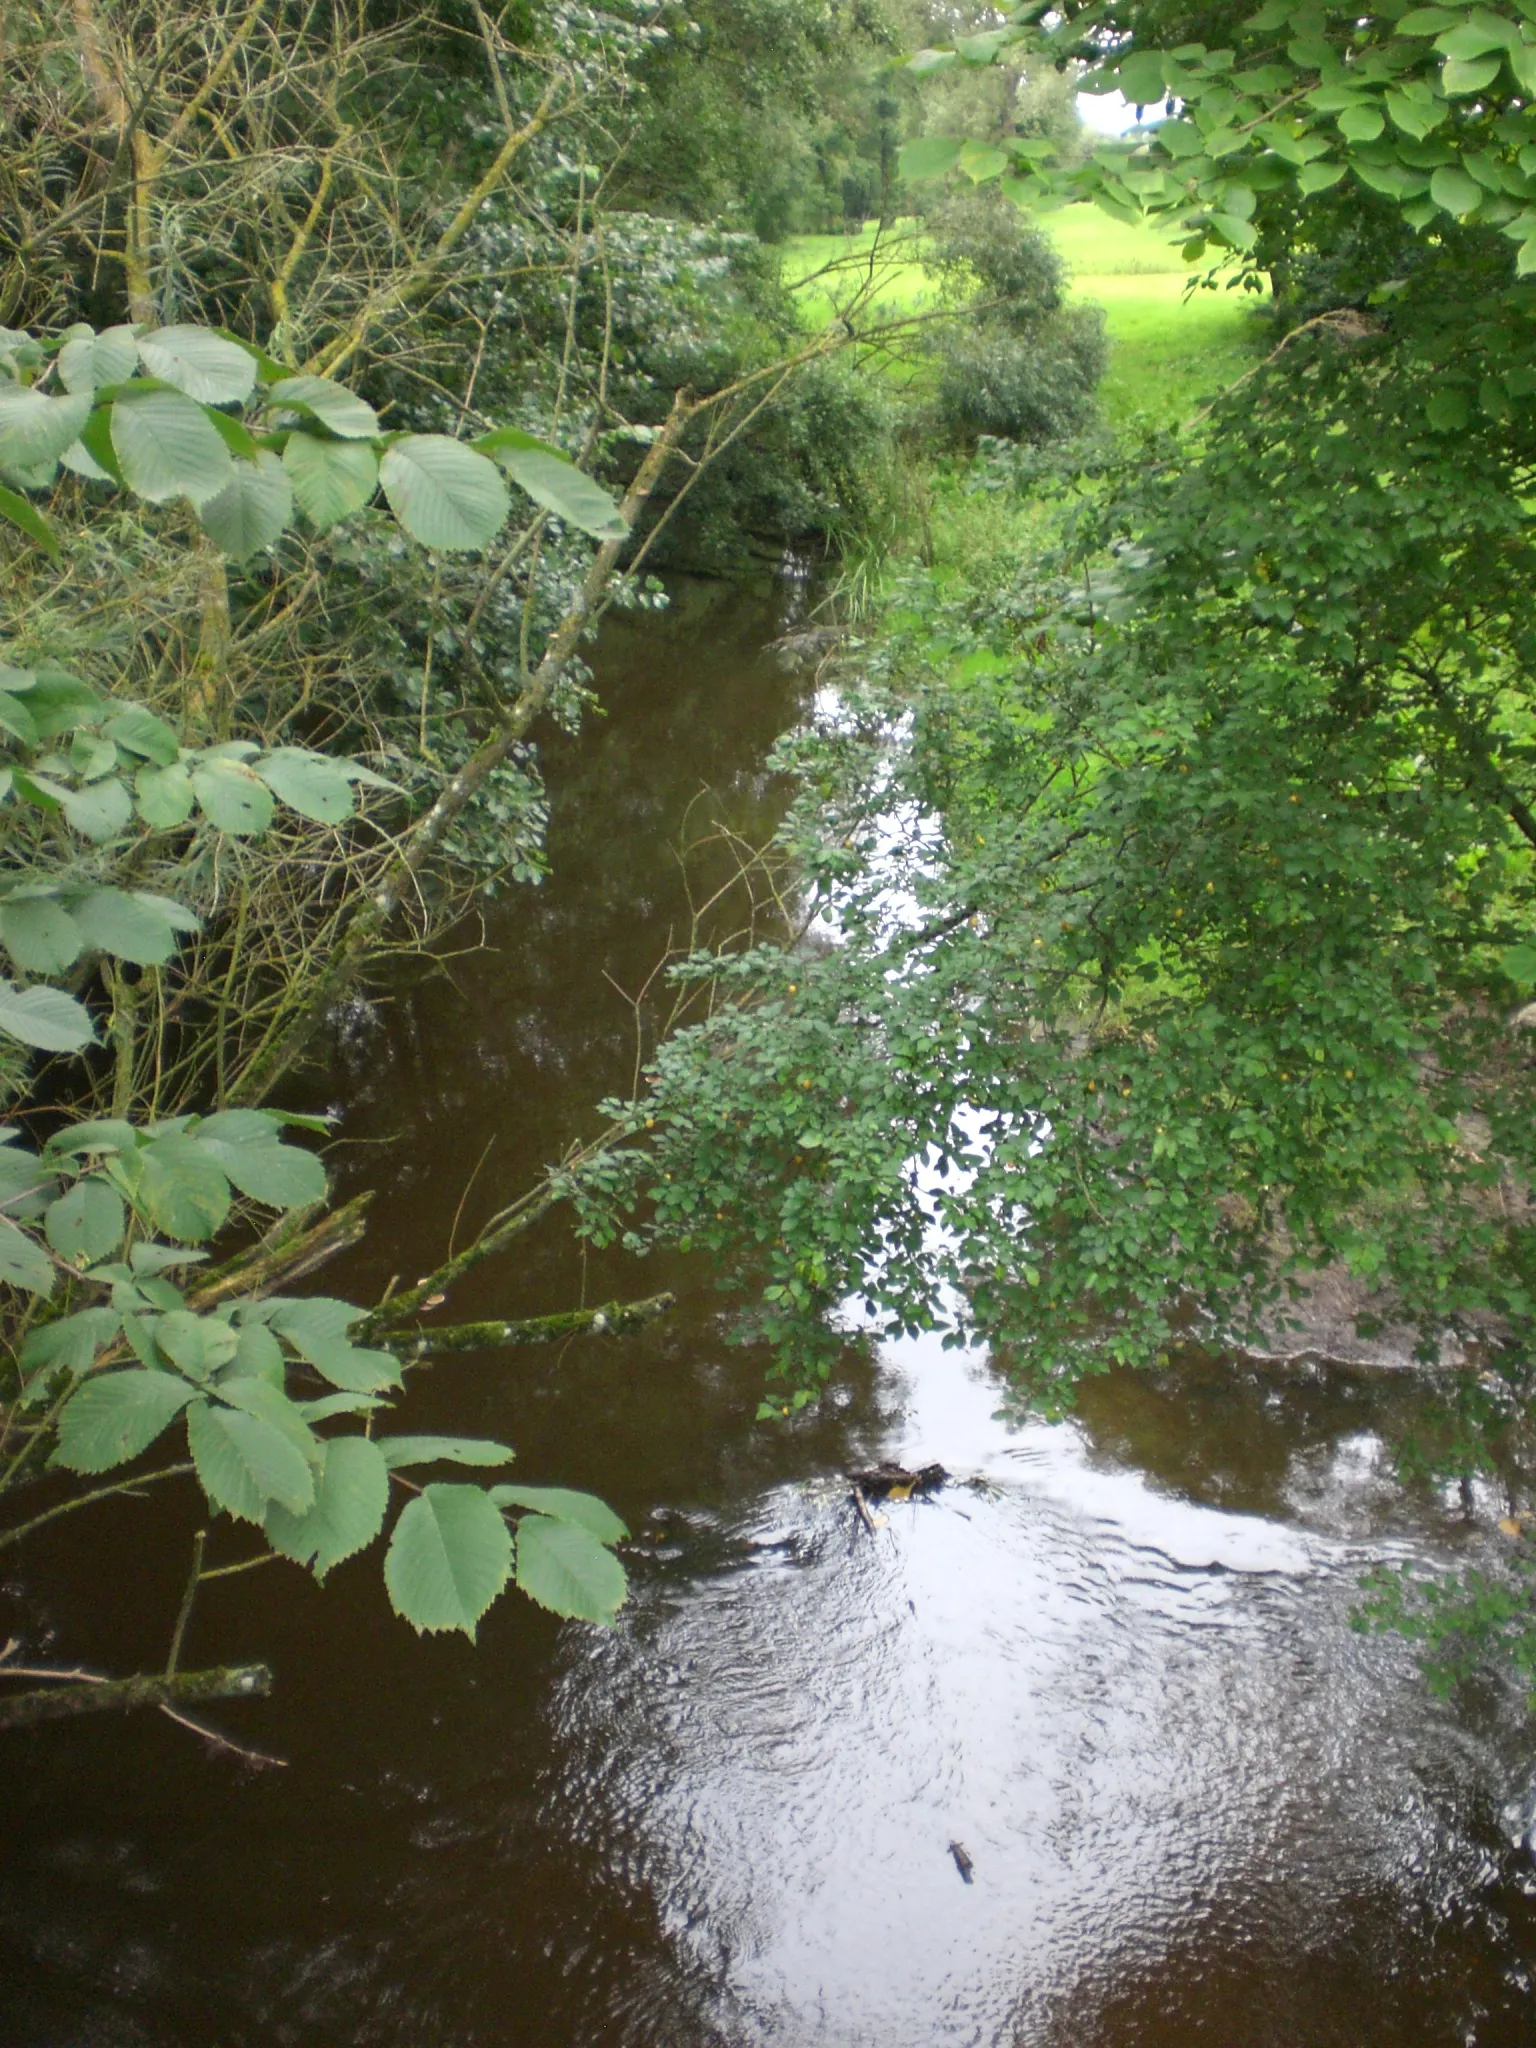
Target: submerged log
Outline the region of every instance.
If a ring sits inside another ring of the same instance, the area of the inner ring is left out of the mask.
[[[517,1320],[492,1320],[454,1325],[424,1326],[380,1335],[373,1340],[402,1357],[413,1361],[437,1353],[552,1343],[580,1334],[609,1335],[629,1333],[668,1313],[676,1302],[672,1293],[664,1293],[630,1302],[612,1301],[599,1307]]]

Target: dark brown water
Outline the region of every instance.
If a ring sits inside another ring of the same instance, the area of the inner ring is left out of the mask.
[[[792,1432],[754,1426],[761,1362],[729,1348],[706,1271],[582,1260],[553,1227],[467,1290],[462,1313],[530,1313],[677,1284],[680,1312],[641,1341],[444,1363],[412,1392],[411,1421],[508,1437],[525,1479],[591,1486],[636,1528],[633,1604],[612,1632],[563,1627],[514,1599],[492,1612],[478,1643],[419,1641],[389,1616],[375,1560],[343,1566],[323,1594],[284,1565],[205,1589],[188,1655],[272,1655],[277,1698],[224,1713],[230,1731],[288,1757],[287,1770],[249,1774],[156,1717],[9,1737],[0,1757],[0,2044],[14,2048],[856,2048],[1047,2048],[1531,2048],[1536,1957],[1536,1738],[1498,1693],[1430,1700],[1401,1645],[1349,1630],[1358,1572],[1375,1555],[1452,1551],[1467,1540],[1449,1503],[1403,1500],[1381,1464],[1395,1383],[1343,1371],[1184,1372],[1095,1383],[1074,1426],[1005,1426],[986,1358],[897,1346]],[[518,1191],[631,1068],[630,1016],[610,983],[638,987],[683,908],[672,841],[703,784],[743,823],[772,814],[765,750],[798,710],[800,686],[757,652],[779,623],[780,604],[697,590],[671,618],[612,627],[601,648],[606,721],[551,751],[555,880],[509,894],[486,921],[491,952],[456,959],[350,1023],[333,1072],[343,1182],[381,1190],[370,1242],[324,1283],[362,1299],[435,1263],[488,1138],[466,1225]],[[53,1652],[127,1670],[162,1658],[196,1520],[190,1495],[179,1526],[130,1502],[33,1555],[0,1592],[0,1631],[54,1629]],[[938,1459],[971,1482],[856,1532],[836,1473],[886,1451]],[[963,1885],[949,1843],[975,1864]]]

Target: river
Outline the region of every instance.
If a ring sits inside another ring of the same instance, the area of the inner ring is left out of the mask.
[[[565,1625],[511,1597],[491,1612],[478,1641],[418,1639],[389,1615],[375,1558],[340,1568],[324,1592],[284,1564],[208,1587],[184,1654],[199,1661],[268,1654],[279,1675],[274,1699],[225,1711],[229,1732],[287,1760],[253,1772],[154,1715],[11,1735],[0,1753],[0,2040],[9,2048],[1063,2048],[1528,2048],[1536,2038],[1536,1739],[1514,1700],[1492,1686],[1432,1699],[1403,1644],[1350,1629],[1360,1572],[1377,1556],[1452,1555],[1469,1541],[1455,1501],[1403,1495],[1383,1465],[1382,1435],[1402,1382],[1355,1369],[1202,1366],[1092,1382],[1070,1424],[998,1420],[1003,1386],[985,1356],[896,1344],[793,1427],[754,1424],[763,1360],[725,1343],[727,1305],[697,1261],[588,1261],[554,1222],[464,1288],[458,1314],[520,1314],[675,1286],[679,1310],[639,1338],[446,1361],[413,1383],[410,1424],[506,1437],[525,1481],[590,1487],[631,1523],[633,1600],[612,1631]],[[701,788],[749,830],[782,800],[762,764],[808,688],[766,652],[787,600],[692,585],[668,616],[610,623],[598,652],[603,718],[549,748],[553,877],[489,907],[484,952],[454,952],[349,1016],[322,1091],[341,1113],[333,1161],[342,1191],[378,1189],[370,1237],[320,1284],[363,1301],[435,1264],[463,1202],[462,1230],[521,1190],[631,1071],[634,991],[685,913],[674,843]],[[135,1670],[162,1659],[198,1518],[190,1492],[177,1516],[124,1501],[33,1549],[0,1588],[0,1623],[67,1659]],[[943,1462],[957,1482],[863,1530],[838,1475],[884,1455]],[[243,1547],[225,1528],[213,1561]]]

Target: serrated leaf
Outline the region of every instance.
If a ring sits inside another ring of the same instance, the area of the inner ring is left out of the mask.
[[[256,773],[280,799],[304,816],[325,823],[338,823],[351,815],[356,802],[345,765],[315,751],[298,748],[281,748],[262,757],[254,764]]]
[[[333,434],[345,440],[366,440],[378,436],[383,431],[371,405],[344,386],[327,379],[313,376],[285,377],[267,388],[263,396],[275,407],[296,409],[314,417]]]
[[[57,1177],[35,1154],[9,1144],[0,1149],[0,1211],[14,1220],[30,1221],[39,1218],[60,1190]]]
[[[446,1462],[471,1466],[496,1466],[512,1462],[514,1454],[510,1448],[496,1441],[448,1436],[418,1435],[379,1438],[378,1445],[390,1470],[435,1462]]]
[[[277,1339],[264,1323],[246,1321],[238,1329],[235,1353],[226,1370],[225,1378],[247,1377],[263,1379],[280,1389],[286,1384],[286,1362]],[[314,1419],[306,1414],[306,1420]]]
[[[270,790],[240,761],[227,757],[204,756],[191,770],[192,785],[204,814],[215,827],[236,836],[250,836],[264,831],[271,822],[274,806]]]
[[[6,1217],[0,1217],[0,1281],[28,1293],[45,1297],[51,1294],[55,1281],[55,1270],[51,1261],[36,1241]]]
[[[131,1270],[135,1275],[154,1276],[177,1267],[205,1262],[208,1256],[206,1252],[148,1242],[138,1242],[131,1247],[128,1255]]]
[[[100,1153],[132,1152],[138,1145],[138,1134],[129,1122],[118,1119],[87,1119],[70,1125],[53,1135],[46,1142],[45,1151],[56,1156],[71,1157],[93,1152]]]
[[[138,1150],[139,1175],[134,1198],[155,1229],[176,1239],[197,1242],[213,1237],[226,1220],[231,1203],[228,1179],[215,1158],[192,1138],[174,1135],[153,1140]]]
[[[365,1315],[356,1306],[327,1296],[278,1302],[271,1316],[272,1327],[309,1363],[336,1386],[347,1392],[370,1394],[404,1385],[399,1363],[390,1353],[351,1345],[345,1332]]]
[[[172,957],[180,933],[198,928],[198,919],[170,899],[111,888],[90,891],[70,904],[74,919],[87,942],[115,956],[142,965],[157,965]]]
[[[55,464],[61,454],[79,437],[92,409],[89,393],[50,396],[30,388],[0,383],[0,469],[16,472],[25,472]]]
[[[573,1523],[585,1529],[602,1544],[613,1545],[625,1539],[629,1533],[625,1524],[607,1504],[596,1496],[573,1489],[500,1484],[490,1489],[491,1497],[499,1507],[520,1507],[554,1519]]]
[[[97,1041],[88,1013],[78,1001],[61,990],[41,986],[19,989],[0,979],[0,1030],[28,1045],[44,1051],[77,1051]]]
[[[58,1442],[50,1464],[85,1473],[106,1471],[136,1458],[155,1441],[195,1396],[195,1389],[183,1379],[154,1369],[132,1368],[103,1374],[86,1381],[71,1397],[59,1417]]]
[[[75,1265],[93,1265],[112,1256],[120,1246],[126,1227],[126,1209],[120,1194],[100,1178],[90,1176],[82,1179],[67,1193],[50,1205],[44,1223],[45,1234],[54,1252]]]
[[[163,503],[185,495],[197,507],[218,494],[233,480],[234,464],[227,447],[198,403],[178,392],[154,392],[116,399],[111,408],[111,443],[127,486],[151,503]]]
[[[309,1565],[320,1582],[336,1564],[366,1547],[381,1531],[390,1497],[388,1471],[377,1445],[362,1436],[344,1436],[328,1440],[316,1479],[314,1505],[300,1517],[275,1504],[266,1515],[265,1529],[273,1549],[301,1564]]]
[[[323,1456],[323,1446],[307,1422],[299,1405],[289,1397],[284,1387],[274,1384],[263,1376],[226,1375],[221,1379],[218,1391],[224,1401],[276,1428],[311,1467],[318,1468]]]
[[[114,1343],[122,1326],[122,1318],[113,1308],[94,1307],[48,1322],[30,1331],[20,1347],[17,1361],[25,1378],[33,1385],[44,1384],[59,1370],[66,1370],[78,1377],[88,1372],[98,1353]]]
[[[518,1588],[530,1598],[559,1616],[601,1624],[611,1623],[627,1595],[627,1577],[620,1561],[586,1528],[574,1522],[535,1514],[524,1517],[518,1526],[516,1550]]]
[[[75,337],[65,342],[57,357],[62,380],[69,391],[90,393],[99,387],[123,382],[133,376],[139,361],[138,344],[131,326],[115,326],[99,334]]]
[[[255,462],[235,461],[230,483],[200,506],[199,518],[205,532],[226,555],[239,562],[272,545],[292,521],[295,503],[291,484],[279,458],[268,450],[258,449]]]
[[[443,435],[406,435],[386,449],[380,464],[380,481],[388,501],[403,529],[423,546],[442,551],[470,551],[485,547],[505,523],[510,507],[508,491],[494,463],[467,446]]]
[[[257,365],[249,353],[236,344],[207,329],[189,325],[174,325],[143,334],[138,339],[138,350],[146,370],[194,400],[212,405],[245,401],[255,386]]]
[[[341,1416],[369,1415],[387,1405],[381,1398],[373,1396],[338,1392],[296,1404],[305,1420],[311,1424]]]
[[[79,955],[86,941],[76,923],[55,896],[15,897],[0,904],[0,939],[18,970],[39,975],[55,975],[65,972]]]
[[[478,438],[472,446],[489,455],[530,498],[579,529],[598,539],[622,538],[628,530],[613,497],[554,448],[516,429],[499,429]]]
[[[167,1359],[188,1376],[200,1382],[206,1380],[235,1357],[240,1337],[230,1324],[217,1317],[199,1315],[183,1309],[174,1309],[161,1317],[156,1330],[156,1343]]]
[[[195,793],[190,773],[178,763],[140,771],[135,784],[137,810],[146,823],[156,830],[174,829],[185,823],[194,808]]]
[[[296,1147],[281,1144],[273,1137],[261,1144],[233,1144],[210,1138],[200,1129],[196,1141],[208,1151],[240,1192],[250,1198],[281,1210],[309,1206],[324,1199],[328,1184],[324,1166],[317,1157]]]
[[[373,449],[361,443],[325,440],[316,435],[297,432],[290,434],[282,457],[299,508],[319,532],[324,532],[368,503],[379,485],[379,461]]]
[[[303,1514],[314,1501],[314,1480],[310,1465],[281,1431],[267,1421],[238,1409],[199,1398],[188,1410],[188,1439],[200,1483],[211,1503],[239,1519],[262,1524],[273,1501],[294,1514]]]
[[[461,1631],[473,1640],[478,1622],[511,1577],[513,1547],[509,1528],[484,1490],[468,1485],[434,1482],[406,1506],[396,1525],[384,1565],[385,1582],[395,1611],[420,1632]]]
[[[78,789],[67,791],[63,800],[64,815],[72,828],[95,843],[105,843],[119,834],[132,822],[133,802],[127,786],[119,777],[109,776]]]

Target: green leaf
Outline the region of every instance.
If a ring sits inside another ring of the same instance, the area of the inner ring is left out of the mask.
[[[921,138],[903,145],[898,156],[898,174],[905,183],[918,183],[938,179],[952,170],[958,161],[962,145],[962,140],[935,136]]]
[[[138,1143],[138,1134],[129,1122],[116,1119],[88,1119],[69,1125],[49,1138],[45,1148],[48,1153],[62,1157],[75,1157],[90,1153],[109,1153],[134,1152]]]
[[[962,148],[957,167],[975,184],[985,183],[1000,177],[1010,166],[1011,160],[1006,152],[996,147],[968,140]]]
[[[459,1630],[474,1640],[477,1623],[508,1582],[512,1568],[512,1536],[501,1514],[484,1491],[471,1485],[432,1483],[404,1509],[396,1525],[385,1561],[384,1577],[395,1611],[420,1632]]]
[[[323,1447],[306,1420],[300,1406],[289,1397],[284,1388],[261,1376],[224,1374],[217,1389],[222,1400],[240,1410],[261,1420],[277,1430],[312,1468],[318,1468],[323,1456]]]
[[[133,376],[139,361],[138,345],[131,326],[116,326],[97,334],[83,334],[66,341],[60,350],[57,359],[62,380],[69,391],[90,393],[100,386],[118,384]]]
[[[162,767],[173,765],[178,760],[179,744],[175,731],[163,720],[140,704],[124,704],[102,727],[104,736],[115,744]]]
[[[992,63],[1000,49],[1014,40],[1013,31],[1007,28],[986,31],[956,38],[954,45],[956,53],[966,64],[984,66]]]
[[[1433,172],[1430,182],[1430,196],[1443,211],[1461,217],[1474,212],[1482,201],[1483,193],[1477,182],[1458,166],[1442,166]]]
[[[500,1484],[489,1490],[498,1507],[520,1507],[557,1520],[573,1523],[585,1529],[602,1544],[612,1545],[625,1539],[629,1533],[627,1527],[608,1505],[596,1496],[571,1489]]]
[[[336,1564],[366,1547],[382,1530],[389,1497],[389,1473],[378,1446],[362,1436],[338,1436],[325,1444],[312,1507],[300,1517],[275,1504],[267,1513],[265,1528],[271,1547],[300,1564],[309,1565],[320,1582]]]
[[[198,516],[205,532],[226,555],[239,562],[274,544],[293,519],[294,499],[290,480],[278,456],[261,448],[254,463],[235,461],[231,479],[219,493],[201,504]]]
[[[476,449],[494,457],[506,474],[533,500],[591,536],[601,539],[622,538],[628,530],[613,497],[555,449],[516,429],[500,429],[483,436],[473,444]]]
[[[345,1331],[363,1318],[364,1312],[349,1303],[325,1297],[278,1302],[271,1319],[272,1326],[308,1362],[336,1386],[348,1392],[369,1394],[404,1385],[399,1363],[389,1353],[351,1345]]]
[[[52,1292],[55,1280],[55,1268],[36,1242],[7,1217],[0,1217],[0,1280],[23,1291],[47,1297]]]
[[[270,824],[274,807],[272,795],[264,783],[241,762],[228,757],[204,755],[191,770],[191,782],[204,814],[217,829],[239,836],[259,834]]]
[[[112,776],[66,793],[63,802],[64,815],[71,826],[84,837],[96,843],[107,843],[132,823],[133,801],[126,784],[118,777]]]
[[[45,1051],[76,1051],[97,1042],[88,1012],[76,999],[59,990],[43,986],[20,989],[0,978],[0,1030],[26,1044]]]
[[[309,1206],[324,1200],[328,1185],[324,1165],[312,1154],[276,1141],[275,1136],[262,1144],[233,1144],[210,1139],[200,1129],[196,1140],[215,1159],[239,1191],[251,1199],[279,1209],[291,1209]]]
[[[1456,432],[1466,428],[1470,415],[1470,403],[1467,391],[1453,386],[1441,389],[1431,396],[1426,406],[1426,414],[1432,430],[1438,433]]]
[[[338,1392],[296,1404],[305,1420],[311,1424],[344,1415],[369,1415],[388,1405],[380,1397]]]
[[[1355,142],[1376,140],[1383,133],[1386,125],[1383,112],[1375,105],[1351,107],[1340,114],[1338,124],[1341,133],[1348,139]]]
[[[1165,97],[1166,87],[1163,55],[1156,50],[1134,52],[1119,64],[1117,81],[1119,89],[1126,100],[1134,105],[1146,105],[1161,101]]]
[[[924,76],[954,66],[959,60],[954,50],[941,50],[926,48],[915,53],[908,61],[906,68],[918,76]]]
[[[314,1503],[315,1491],[312,1468],[285,1435],[270,1422],[237,1409],[198,1399],[188,1410],[188,1440],[199,1479],[210,1502],[238,1519],[263,1524],[271,1502],[301,1516]]]
[[[255,762],[255,771],[280,799],[304,816],[325,823],[337,823],[352,815],[355,799],[345,765],[317,752],[293,747],[277,749]]]
[[[390,1470],[440,1461],[473,1466],[495,1466],[512,1462],[514,1454],[510,1448],[492,1440],[427,1435],[379,1438],[378,1445]]]
[[[1444,92],[1449,96],[1467,96],[1482,92],[1497,78],[1503,61],[1499,54],[1465,61],[1450,58],[1441,69],[1441,81]]]
[[[207,404],[243,403],[255,386],[257,365],[249,353],[237,344],[207,329],[190,325],[173,325],[138,336],[138,350],[146,370],[192,399]]]
[[[380,465],[380,480],[389,504],[404,529],[423,546],[443,551],[469,551],[485,547],[506,521],[510,500],[495,463],[461,443],[441,435],[405,435],[386,450]]]
[[[187,1381],[159,1370],[131,1368],[89,1378],[71,1397],[59,1417],[58,1442],[49,1463],[74,1471],[91,1473],[109,1470],[142,1454],[195,1396],[195,1390]]]
[[[208,1256],[206,1252],[140,1241],[129,1249],[129,1263],[134,1274],[153,1276],[180,1266],[205,1262]]]
[[[1504,952],[1500,963],[1503,972],[1519,986],[1528,987],[1536,984],[1536,942],[1526,942]]]
[[[0,1148],[0,1210],[14,1220],[36,1220],[59,1192],[57,1177],[36,1155],[13,1145]]]
[[[184,767],[178,763],[140,771],[135,784],[137,809],[144,821],[157,831],[174,829],[185,823],[194,808],[195,793],[191,777]]]
[[[35,390],[0,382],[0,469],[23,472],[53,464],[79,436],[90,413],[92,401],[89,393],[51,397]]]
[[[1515,24],[1484,13],[1446,30],[1436,38],[1435,49],[1443,56],[1461,61],[1468,61],[1494,51],[1501,51],[1519,44],[1519,32]]]
[[[35,744],[39,737],[35,722],[23,700],[7,691],[0,691],[0,726],[27,745]]]
[[[572,1521],[535,1514],[524,1517],[518,1526],[516,1550],[517,1586],[530,1598],[559,1616],[601,1624],[612,1622],[627,1594],[627,1579],[623,1566],[590,1530]]]
[[[277,1339],[265,1324],[249,1320],[239,1327],[235,1353],[227,1368],[227,1377],[249,1377],[262,1379],[279,1388],[286,1386],[286,1362]],[[306,1420],[315,1419],[306,1414]]]
[[[201,1382],[235,1359],[240,1336],[229,1323],[217,1317],[199,1315],[183,1309],[175,1309],[163,1315],[156,1326],[156,1342],[162,1353],[188,1377]]]
[[[299,508],[321,533],[361,508],[372,498],[379,482],[379,463],[373,448],[357,443],[330,441],[309,433],[290,433],[282,457]]]
[[[48,523],[24,497],[4,485],[0,485],[0,516],[23,531],[54,561],[61,560],[61,552],[57,539]]]
[[[18,969],[30,973],[52,976],[64,972],[77,958],[85,942],[82,933],[55,896],[14,897],[0,904],[0,939]]]
[[[234,465],[228,449],[199,404],[173,390],[117,398],[111,409],[111,445],[127,485],[151,503],[162,503],[184,496],[198,506],[220,493],[233,479]]]
[[[139,965],[159,965],[172,956],[180,933],[198,929],[199,920],[169,898],[111,888],[91,890],[70,905],[76,922],[87,943]]]
[[[134,1198],[156,1230],[183,1241],[199,1242],[212,1237],[225,1222],[231,1201],[228,1179],[215,1158],[194,1139],[180,1134],[155,1139],[139,1149],[139,1175]]]
[[[1421,140],[1448,117],[1449,109],[1444,100],[1422,99],[1389,89],[1385,95],[1385,108],[1394,125],[1414,139]]]
[[[377,437],[383,431],[371,405],[344,386],[327,379],[313,376],[293,376],[268,386],[263,397],[273,406],[301,411],[315,418],[333,434],[345,440],[365,440]]]
[[[31,1329],[20,1348],[17,1362],[30,1384],[45,1383],[59,1370],[67,1370],[78,1378],[89,1371],[97,1355],[116,1341],[122,1327],[122,1317],[110,1307],[88,1308]]]
[[[1298,171],[1295,182],[1301,192],[1309,195],[1332,187],[1344,176],[1345,165],[1338,163],[1315,161],[1302,166]]]
[[[121,1244],[126,1226],[126,1207],[117,1191],[96,1175],[81,1179],[70,1191],[48,1207],[44,1228],[49,1244],[58,1255],[76,1265],[93,1265],[112,1256]]]

